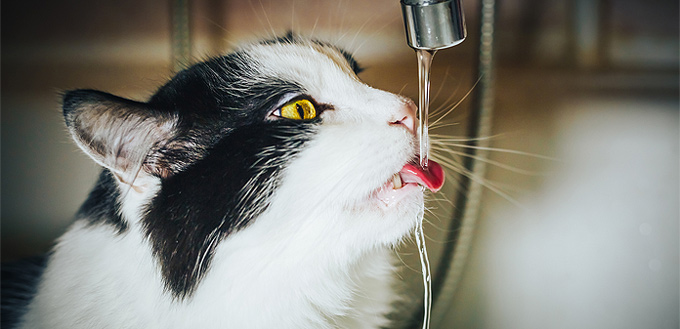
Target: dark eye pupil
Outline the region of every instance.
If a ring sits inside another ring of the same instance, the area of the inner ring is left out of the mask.
[[[296,109],[298,113],[300,118],[305,119],[305,115],[303,107],[298,103],[296,103]]]

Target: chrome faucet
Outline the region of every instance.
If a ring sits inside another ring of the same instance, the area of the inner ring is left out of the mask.
[[[460,0],[401,0],[402,11],[406,29],[407,40],[410,47],[423,50],[436,50],[448,48],[456,45],[462,42],[466,37],[466,30],[463,12]]]

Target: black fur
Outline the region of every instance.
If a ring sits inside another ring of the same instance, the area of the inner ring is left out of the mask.
[[[296,155],[310,136],[319,120],[297,122],[286,120],[266,120],[269,114],[283,96],[290,94],[304,94],[304,90],[294,82],[283,81],[276,77],[266,77],[267,84],[255,84],[249,79],[253,74],[253,65],[244,54],[237,53],[198,64],[180,73],[153,96],[149,104],[155,109],[171,109],[179,114],[178,136],[161,147],[148,158],[149,167],[165,168],[168,172],[158,175],[163,178],[161,191],[149,207],[143,223],[161,267],[166,286],[175,297],[180,299],[190,295],[208,268],[216,245],[228,234],[244,227],[266,208],[268,198],[276,188],[278,175],[286,162]],[[204,145],[206,150],[198,150],[187,145]],[[258,177],[257,184],[247,185],[252,177]]]
[[[0,327],[4,329],[10,329],[15,327],[20,319],[26,311],[26,308],[36,293],[38,283],[46,265],[49,255],[42,255],[28,259],[12,262],[3,262],[1,271],[2,283],[0,288],[1,294],[1,306]]]
[[[356,60],[353,56],[353,55],[346,51],[342,49],[337,49],[345,58],[354,72],[357,75],[364,71],[364,67],[361,66]]]
[[[216,247],[220,241],[230,234],[244,228],[267,208],[270,197],[280,183],[280,175],[286,164],[298,154],[314,134],[321,119],[298,121],[270,118],[271,111],[289,95],[305,96],[306,92],[299,84],[273,76],[256,76],[259,63],[245,52],[237,52],[229,55],[210,59],[180,72],[145,103],[128,100],[94,90],[71,91],[64,96],[64,115],[71,132],[86,134],[91,131],[75,129],[74,125],[87,123],[88,116],[77,117],[92,110],[97,111],[97,119],[110,115],[113,121],[133,119],[134,125],[111,131],[124,136],[109,136],[119,142],[131,141],[126,153],[106,145],[106,133],[77,136],[84,146],[92,148],[94,152],[106,153],[115,161],[135,150],[143,156],[133,154],[123,171],[141,167],[142,173],[160,177],[161,190],[144,209],[141,223],[159,264],[166,288],[178,300],[190,297],[209,267]],[[120,192],[114,175],[106,168],[100,176],[98,182],[78,213],[79,220],[86,220],[92,225],[111,226],[117,234],[126,234],[131,228],[120,215]],[[346,52],[319,42],[340,52],[357,74],[360,69],[353,57]],[[129,135],[156,128],[169,129],[135,139]],[[297,42],[297,38],[291,35],[271,42]],[[318,104],[312,100],[317,106],[317,114],[332,107],[328,104]],[[141,149],[134,143],[141,140],[145,143]]]
[[[268,198],[277,187],[279,174],[286,162],[297,154],[311,132],[313,123],[269,122],[245,127],[236,130],[213,147],[205,158],[181,172],[163,181],[160,194],[154,199],[144,220],[146,231],[152,243],[155,255],[159,259],[167,288],[179,299],[189,295],[208,268],[217,243],[228,234],[244,227],[266,208]],[[255,185],[248,185],[253,177],[259,177]]]
[[[77,218],[87,220],[93,225],[100,224],[104,224],[111,225],[116,231],[119,234],[126,232],[128,228],[127,224],[121,217],[119,213],[120,206],[119,197],[120,193],[116,184],[115,180],[112,175],[108,170],[104,170],[100,175],[98,181],[86,200],[78,211]]]
[[[98,105],[109,104],[109,106],[114,106],[114,104],[122,109],[139,108],[143,108],[145,104],[120,97],[96,90],[86,89],[79,90],[69,91],[63,95],[62,105],[64,118],[67,124],[67,126],[72,124],[73,116],[74,112],[83,107],[89,105]]]
[[[215,58],[195,65],[179,73],[168,83],[159,89],[149,102],[149,107],[158,111],[167,111],[178,115],[177,136],[171,140],[159,145],[157,150],[149,155],[145,166],[149,172],[153,172],[160,177],[166,177],[182,170],[203,157],[208,149],[233,130],[243,126],[255,124],[265,120],[269,112],[285,94],[303,94],[304,90],[294,82],[284,81],[276,77],[268,77],[266,85],[253,84],[249,77],[254,74],[253,67],[258,64],[243,53],[234,53],[223,57]]]

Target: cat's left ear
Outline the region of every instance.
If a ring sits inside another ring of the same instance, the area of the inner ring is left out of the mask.
[[[67,127],[77,145],[95,161],[113,172],[116,177],[122,182],[131,185],[139,175],[149,174],[145,171],[144,164],[145,160],[152,150],[173,137],[175,133],[176,119],[173,115],[157,111],[150,108],[144,103],[137,102],[94,90],[76,90],[65,93],[63,100],[63,112]]]

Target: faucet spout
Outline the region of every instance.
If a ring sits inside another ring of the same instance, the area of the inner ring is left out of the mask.
[[[467,36],[463,12],[460,0],[401,0],[402,11],[406,29],[407,40],[410,47],[423,50],[436,50],[448,48],[461,43]]]

